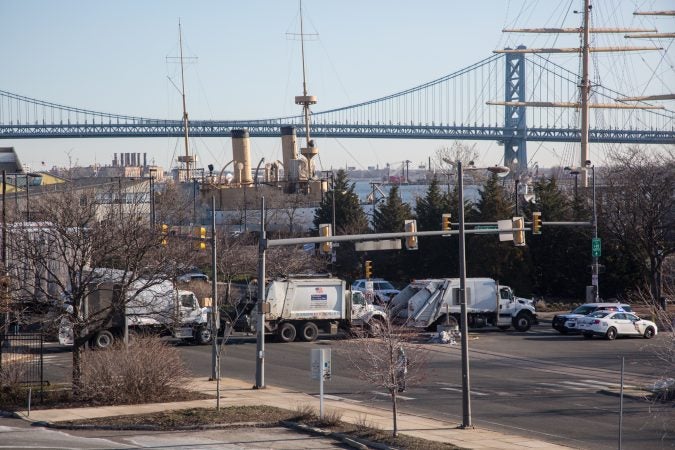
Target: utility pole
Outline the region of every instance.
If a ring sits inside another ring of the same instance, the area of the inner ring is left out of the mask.
[[[211,379],[215,380],[219,383],[220,377],[220,366],[218,346],[219,308],[218,304],[217,281],[217,251],[216,228],[216,218],[215,207],[216,205],[215,196],[212,196],[212,215],[211,219],[212,231],[211,241],[212,249],[212,293],[211,316],[212,348],[212,368]],[[219,384],[216,391],[219,392]],[[217,401],[219,407],[219,395]]]
[[[256,380],[255,389],[265,388],[264,373],[264,349],[265,327],[265,255],[267,244],[265,224],[266,217],[264,196],[261,197],[260,228],[258,260],[258,299],[257,306],[258,314],[256,326],[257,343],[256,348]]]

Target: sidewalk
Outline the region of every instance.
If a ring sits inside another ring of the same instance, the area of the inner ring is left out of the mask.
[[[400,433],[426,439],[449,443],[465,448],[485,450],[513,450],[522,449],[561,450],[570,448],[530,438],[510,435],[477,428],[469,430],[457,429],[455,423],[399,413],[398,421]],[[23,419],[35,422],[55,422],[91,418],[148,413],[160,411],[201,407],[215,407],[216,399],[183,402],[68,409],[33,410],[28,418],[25,411],[18,412]],[[221,406],[259,405],[261,404],[288,409],[307,404],[318,405],[318,399],[307,394],[271,386],[261,390],[253,390],[250,383],[228,378],[221,378]],[[337,410],[341,412],[343,421],[351,423],[361,423],[366,421],[386,430],[391,430],[391,412],[368,405],[325,399],[324,403],[327,410]],[[194,379],[190,388],[202,392],[215,395],[216,383],[200,379]]]

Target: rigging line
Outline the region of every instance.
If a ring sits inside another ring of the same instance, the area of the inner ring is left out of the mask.
[[[364,170],[367,168],[350,152],[348,148],[347,148],[336,138],[334,138],[334,140],[352,159],[352,160]]]

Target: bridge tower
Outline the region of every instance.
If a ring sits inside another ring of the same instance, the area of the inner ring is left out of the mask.
[[[527,132],[525,99],[525,55],[521,53],[505,53],[505,100],[506,104],[504,112],[505,128],[503,141],[504,147],[504,165],[510,168],[514,176],[527,170],[526,131]],[[509,102],[518,102],[524,104],[519,106],[509,105]],[[525,49],[525,46],[521,45],[517,49]]]

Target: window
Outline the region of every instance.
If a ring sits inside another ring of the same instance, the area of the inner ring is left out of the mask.
[[[381,290],[395,290],[394,286],[390,283],[386,281],[381,281],[383,282],[377,282],[376,285],[376,289]]]
[[[189,308],[194,308],[195,304],[193,295],[191,294],[185,294],[180,296],[181,304],[182,307]]]
[[[355,305],[365,305],[366,301],[364,296],[360,291],[356,291],[355,293],[354,291],[352,298],[354,306]]]

